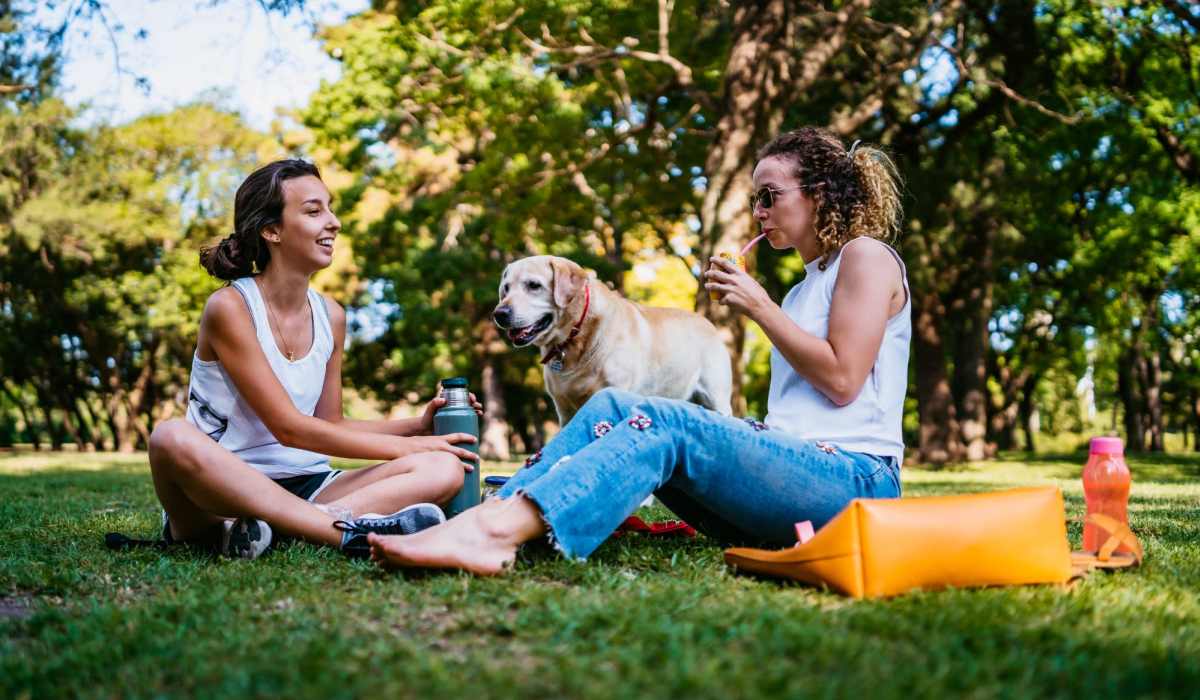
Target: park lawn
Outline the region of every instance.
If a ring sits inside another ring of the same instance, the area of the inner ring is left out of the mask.
[[[109,553],[101,537],[112,529],[149,538],[159,519],[144,456],[57,454],[0,455],[0,697],[146,697],[150,696],[370,698],[541,697],[682,697],[721,698],[819,696],[925,697],[949,694],[979,696],[1197,695],[1200,687],[1200,457],[1183,455],[1130,459],[1135,481],[1131,518],[1149,553],[1141,570],[1092,576],[1070,591],[1051,586],[916,593],[888,600],[856,602],[811,588],[733,575],[722,563],[721,548],[707,539],[659,541],[633,536],[609,541],[585,564],[566,562],[544,548],[526,552],[510,576],[485,580],[454,574],[391,575],[305,543],[287,546],[256,561],[224,561],[184,549]],[[1078,476],[1083,457],[1010,456],[999,462],[947,471],[904,468],[905,496],[991,490],[1051,482],[1064,488],[1071,518],[1083,512]],[[1071,544],[1079,546],[1080,527],[1070,524]]]

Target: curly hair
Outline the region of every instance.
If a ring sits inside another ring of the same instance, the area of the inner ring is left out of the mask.
[[[804,127],[778,136],[758,151],[758,161],[774,156],[787,157],[794,166],[794,175],[802,189],[814,202],[814,228],[821,258],[820,269],[824,269],[832,255],[851,239],[861,236],[869,236],[886,241],[893,240],[899,232],[902,215],[900,196],[900,178],[891,159],[878,148],[856,144],[848,150],[837,136],[825,129],[814,127]]]

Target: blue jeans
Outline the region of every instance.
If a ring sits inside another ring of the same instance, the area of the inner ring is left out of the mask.
[[[899,466],[895,458],[842,451],[833,445],[796,438],[757,422],[728,417],[684,401],[647,397],[608,388],[594,395],[540,452],[515,474],[496,495],[504,499],[522,493],[540,509],[554,543],[567,557],[585,559],[652,493],[667,507],[706,535],[727,544],[786,545],[795,543],[794,523],[808,519],[819,529],[856,497],[899,497]]]

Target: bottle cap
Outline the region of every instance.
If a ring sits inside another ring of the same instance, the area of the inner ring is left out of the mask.
[[[454,377],[445,379],[441,382],[443,389],[456,388],[467,388],[468,385],[466,377]]]
[[[1091,439],[1090,444],[1090,454],[1123,454],[1123,443],[1121,439],[1117,437],[1096,437]]]

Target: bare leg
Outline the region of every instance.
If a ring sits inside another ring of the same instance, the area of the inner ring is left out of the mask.
[[[265,520],[278,531],[314,542],[339,546],[343,534],[333,527],[333,518],[306,501],[295,496],[212,440],[183,419],[173,419],[157,426],[150,438],[149,455],[156,491],[171,521],[172,535],[182,540],[204,538],[225,517],[252,517]]]
[[[429,452],[409,456],[370,467],[343,473],[317,496],[316,502],[344,507],[356,515],[372,512],[387,514],[419,502],[446,503],[462,488],[464,469],[457,457],[445,452]]]
[[[407,567],[460,569],[479,575],[493,575],[501,573],[515,558],[517,547],[522,543],[544,535],[547,530],[537,506],[521,494],[504,500],[489,500],[438,526],[408,536],[390,536],[368,535],[372,559],[387,568]]]

